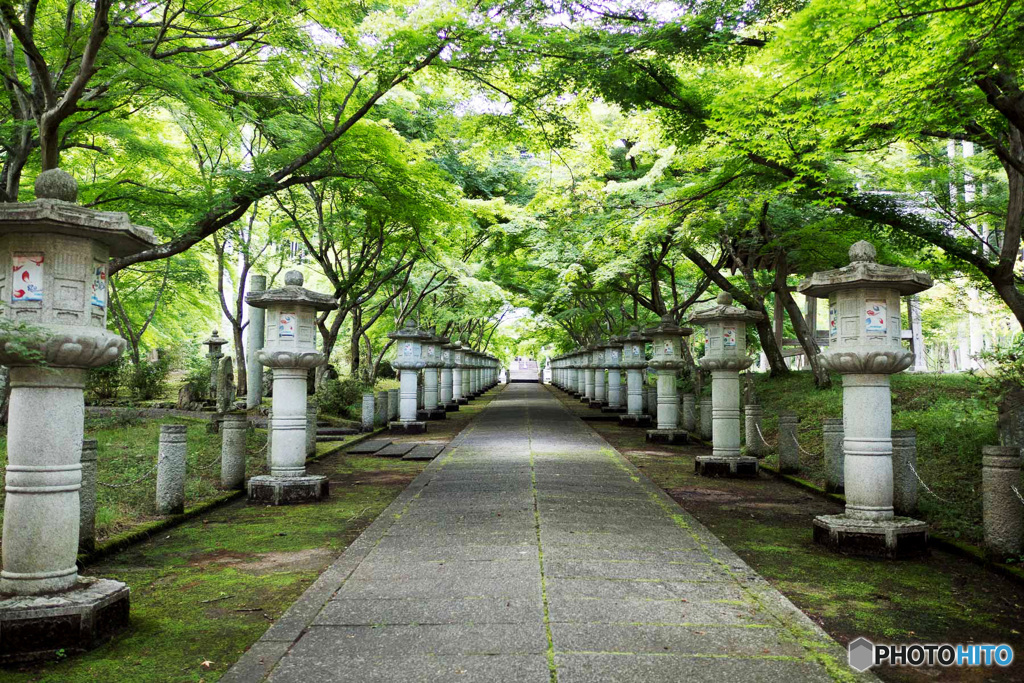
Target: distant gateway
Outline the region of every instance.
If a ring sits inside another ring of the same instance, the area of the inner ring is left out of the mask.
[[[540,381],[539,367],[538,363],[535,359],[518,357],[510,363],[510,382],[529,382],[536,383]]]

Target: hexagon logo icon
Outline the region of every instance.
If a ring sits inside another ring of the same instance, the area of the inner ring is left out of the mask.
[[[874,644],[863,637],[860,637],[849,643],[848,654],[849,665],[855,670],[859,672],[865,671],[873,666],[874,660]]]

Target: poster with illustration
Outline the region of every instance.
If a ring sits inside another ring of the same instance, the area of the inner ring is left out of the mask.
[[[96,307],[105,308],[107,301],[107,285],[106,266],[102,264],[98,264],[94,268],[91,298],[91,304]]]
[[[871,333],[887,333],[887,303],[883,300],[866,301],[866,332]]]
[[[663,354],[669,356],[673,355],[674,351],[674,346],[671,341],[667,341],[664,343]]]
[[[433,357],[435,354],[435,347],[433,346],[427,346],[426,348],[428,357]]]
[[[408,357],[413,355],[413,344],[410,342],[406,342],[403,346],[403,355]]]
[[[836,337],[838,333],[837,318],[837,311],[836,306],[830,306],[829,311],[829,334],[830,338]]]
[[[633,345],[632,348],[632,352],[634,357],[639,357],[640,355],[640,347],[637,345]]]
[[[279,339],[294,339],[296,331],[296,315],[293,313],[281,313],[278,325],[278,333]]]
[[[40,253],[16,253],[13,256],[12,275],[11,302],[18,302],[43,301],[43,269],[44,255]]]
[[[736,348],[736,341],[737,331],[735,327],[723,327],[723,348]]]

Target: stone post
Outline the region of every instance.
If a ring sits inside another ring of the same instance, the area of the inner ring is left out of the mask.
[[[766,452],[766,445],[761,434],[762,430],[763,408],[760,404],[751,403],[746,405],[744,409],[745,423],[746,455],[751,457],[758,458],[763,457]]]
[[[642,334],[637,327],[632,327],[627,335],[623,339],[621,366],[626,370],[627,386],[627,413],[619,416],[620,424],[628,426],[645,427],[651,424],[651,417],[643,412],[644,389],[643,385],[642,372],[647,363],[645,351],[645,346],[650,340]]]
[[[259,350],[263,348],[265,332],[265,309],[247,306],[249,321],[247,332],[248,337],[247,344],[246,369],[247,382],[246,407],[250,410],[260,405],[262,398],[263,367],[256,357]],[[265,292],[267,279],[264,275],[251,274],[249,281],[249,292]]]
[[[217,396],[216,400],[217,412],[222,414],[232,410],[235,398],[235,387],[233,371],[233,364],[231,356],[222,356],[219,361],[219,365],[217,379]]]
[[[386,425],[388,421],[388,391],[381,391],[376,393],[375,400],[374,427],[382,427]]]
[[[162,515],[180,514],[184,512],[187,444],[186,439],[187,426],[183,425],[160,425],[160,434],[156,486],[156,513]]]
[[[684,430],[691,434],[695,434],[697,430],[696,397],[694,393],[685,393],[682,397],[682,416],[681,423]]]
[[[316,347],[316,313],[336,309],[334,297],[303,288],[303,275],[296,270],[285,273],[284,287],[262,292],[251,292],[245,297],[249,305],[267,309],[271,324],[267,326],[264,348],[258,352],[258,359],[264,365],[273,369],[271,462],[270,474],[250,478],[248,485],[249,502],[274,505],[320,501],[330,495],[327,477],[307,474],[305,468],[307,428],[307,383],[310,370],[323,364],[327,359]]]
[[[917,512],[918,490],[918,480],[914,473],[917,467],[916,430],[892,430],[893,504],[895,514],[899,516],[909,516]]]
[[[221,461],[221,487],[225,490],[243,490],[245,486],[247,417],[245,413],[240,411],[232,411],[224,414],[221,425],[222,446]]]
[[[700,439],[705,442],[713,440],[713,402],[711,396],[700,397],[699,406],[699,427]]]
[[[820,354],[823,366],[843,375],[844,458],[845,514],[817,517],[814,522],[814,540],[836,550],[892,558],[918,554],[927,548],[927,524],[904,517],[896,518],[893,507],[893,485],[890,375],[914,365],[914,354],[903,347],[900,310],[901,296],[916,294],[932,286],[931,276],[905,268],[877,264],[874,246],[862,240],[850,248],[850,265],[836,270],[817,273],[800,283],[797,290],[805,295],[829,299],[829,346]]]
[[[307,457],[315,455],[316,451],[317,436],[318,424],[318,401],[314,398],[310,396],[307,400],[306,423],[306,453]],[[386,423],[386,416],[382,424]]]
[[[156,241],[150,229],[133,225],[126,214],[95,211],[77,205],[77,182],[60,168],[41,172],[35,181],[36,201],[0,205],[0,314],[16,325],[0,329],[0,364],[9,367],[9,416],[0,595],[0,662],[22,661],[43,657],[52,659],[55,649],[85,650],[128,622],[128,588],[121,582],[79,577],[76,566],[81,520],[81,501],[85,371],[112,363],[125,349],[125,341],[107,329],[107,271],[109,258],[128,256],[151,247]]]
[[[707,339],[705,356],[700,360],[701,366],[712,373],[712,385],[713,451],[711,456],[700,455],[696,459],[697,473],[713,476],[756,476],[758,469],[757,457],[741,454],[740,412],[741,398],[739,372],[749,367],[753,361],[747,356],[746,341],[747,326],[763,319],[762,313],[734,306],[732,296],[727,292],[721,292],[716,299],[716,305],[694,315],[690,321],[705,327]]]
[[[656,429],[649,430],[646,435],[647,441],[661,443],[685,443],[688,439],[687,432],[678,428],[679,418],[679,398],[676,386],[676,371],[685,364],[682,358],[682,345],[686,343],[686,338],[693,333],[691,328],[678,326],[670,314],[665,314],[657,326],[644,331],[644,334],[652,339],[652,357],[648,365],[650,370],[657,373],[657,384],[649,398],[652,416],[656,418]]]
[[[399,389],[388,389],[388,421],[396,420],[399,416],[400,394]]]
[[[1021,457],[1019,448],[1002,446],[984,446],[983,451],[982,484],[984,537],[986,549],[998,559],[1019,556],[1024,549],[1021,542],[1024,535],[1024,508],[1012,487],[1021,490]]]
[[[97,464],[98,442],[94,439],[85,439],[82,443],[81,461],[82,469],[82,484],[80,492],[80,518],[78,547],[80,552],[92,552],[95,548],[95,520],[97,509]]]
[[[797,473],[800,468],[797,430],[800,420],[796,413],[789,411],[783,411],[778,418],[778,464],[780,473]]]
[[[374,427],[375,409],[375,397],[373,393],[363,393],[361,411],[361,427],[362,431],[367,432],[373,431]]]
[[[424,364],[421,352],[421,344],[426,335],[408,320],[402,329],[389,333],[389,337],[396,340],[396,357],[392,364],[400,373],[400,406],[398,420],[390,423],[391,433],[422,433],[426,431],[425,423],[417,420],[417,391],[418,381],[417,374]]]
[[[844,489],[844,464],[843,447],[844,435],[843,420],[839,418],[825,419],[823,426],[824,453],[826,481],[825,486],[828,493],[842,493]]]

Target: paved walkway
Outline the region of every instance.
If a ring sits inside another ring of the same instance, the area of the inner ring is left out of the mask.
[[[380,682],[434,681],[560,683],[607,681],[827,681],[826,659],[847,674],[845,652],[577,417],[572,416],[546,388],[535,384],[511,384],[379,517],[222,680],[315,683],[326,681]]]

